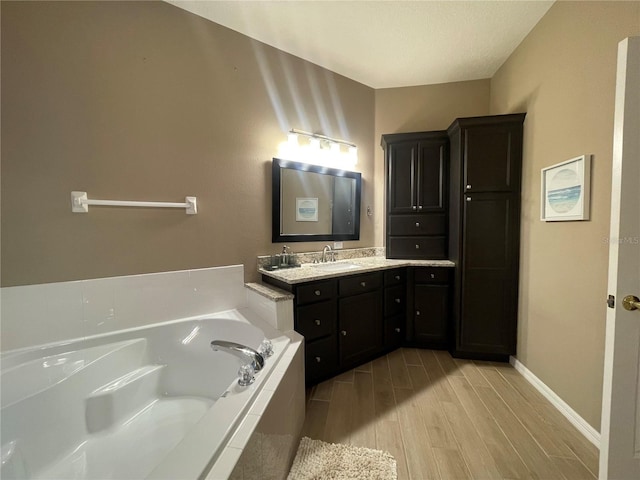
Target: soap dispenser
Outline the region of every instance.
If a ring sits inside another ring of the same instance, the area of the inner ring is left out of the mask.
[[[287,266],[289,263],[289,255],[287,252],[288,247],[285,244],[282,249],[282,251],[280,259],[281,266]]]

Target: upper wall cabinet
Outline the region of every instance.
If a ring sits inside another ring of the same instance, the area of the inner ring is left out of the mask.
[[[522,146],[522,129],[507,121],[500,116],[458,119],[452,126],[450,130],[452,134],[459,129],[461,147],[464,153],[463,188],[465,192],[496,192],[520,190],[520,166]]]
[[[387,258],[427,258],[431,259],[446,258],[447,230],[446,214],[447,210],[448,158],[448,138],[445,131],[382,135],[382,146],[385,151],[387,219]]]

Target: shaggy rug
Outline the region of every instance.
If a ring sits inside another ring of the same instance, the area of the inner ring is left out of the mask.
[[[392,455],[383,451],[341,444],[332,444],[303,437],[298,448],[296,456],[289,474],[286,480],[397,480],[396,461]]]

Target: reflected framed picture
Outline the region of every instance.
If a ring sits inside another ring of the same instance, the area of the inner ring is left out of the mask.
[[[306,198],[296,197],[296,221],[301,222],[318,222],[318,198]]]
[[[584,155],[541,169],[541,220],[549,222],[554,221],[574,221],[589,220],[590,204],[590,187],[591,155]]]

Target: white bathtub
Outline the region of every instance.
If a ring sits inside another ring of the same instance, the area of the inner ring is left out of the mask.
[[[212,469],[242,425],[250,410],[259,419],[274,391],[300,349],[300,341],[294,341],[253,316],[251,311],[241,309],[217,313],[214,318],[192,318],[86,338],[82,340],[11,351],[2,354],[2,408],[1,415],[2,463],[1,478],[6,479],[134,479],[148,478],[195,479],[209,477]],[[275,351],[250,387],[240,387],[237,383],[237,373],[242,360],[222,351],[213,352],[209,343],[215,339],[233,341],[257,349],[265,337],[272,341]],[[252,431],[242,433],[247,441]],[[260,411],[255,404],[263,403]]]

